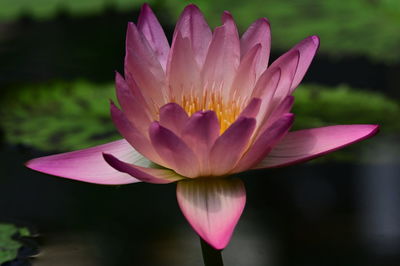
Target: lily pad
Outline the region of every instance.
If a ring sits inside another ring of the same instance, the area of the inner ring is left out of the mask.
[[[24,244],[15,239],[19,238],[32,236],[30,232],[27,228],[23,227],[18,227],[12,224],[0,223],[0,264],[10,261],[16,258],[19,250]]]

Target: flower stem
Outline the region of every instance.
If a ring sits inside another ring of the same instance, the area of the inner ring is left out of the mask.
[[[208,244],[202,239],[200,237],[202,253],[205,266],[223,266],[223,262],[222,257],[221,250],[217,250],[212,247]]]

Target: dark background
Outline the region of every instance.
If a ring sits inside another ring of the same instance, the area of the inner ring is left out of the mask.
[[[108,98],[114,98],[113,85],[114,70],[122,71],[125,33],[127,21],[136,21],[141,3],[133,0],[105,1],[98,0],[74,1],[43,0],[39,1],[5,0],[0,3],[0,130],[1,134],[0,149],[0,222],[28,227],[36,237],[24,242],[16,260],[10,265],[75,265],[79,266],[168,265],[202,265],[199,240],[181,214],[175,200],[175,184],[159,185],[141,184],[113,187],[81,183],[37,173],[24,168],[23,163],[31,158],[88,146],[118,138],[108,115]],[[381,125],[381,132],[376,137],[312,162],[287,168],[244,173],[240,176],[246,185],[248,198],[246,208],[229,245],[223,253],[225,265],[308,265],[317,266],[400,265],[400,255],[399,103],[400,65],[400,6],[398,1],[369,0],[327,1],[224,1],[194,1],[202,9],[212,26],[217,26],[222,10],[231,10],[242,32],[255,19],[264,16],[270,19],[272,27],[272,59],[276,58],[301,39],[313,34],[321,36],[321,48],[296,95],[296,128],[302,128],[345,123],[372,123]],[[175,0],[150,2],[170,38],[179,13],[187,2]],[[35,253],[40,253],[30,260],[23,259]]]

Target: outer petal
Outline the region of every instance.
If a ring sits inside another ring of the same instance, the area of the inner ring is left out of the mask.
[[[167,101],[165,78],[165,74],[157,58],[146,39],[133,23],[129,23],[127,32],[126,43],[125,69],[126,75],[130,74],[136,82],[149,106],[151,108],[157,109],[166,103]]]
[[[358,141],[360,141],[375,135],[378,131],[379,125],[338,125],[336,126],[332,126],[317,128],[296,131],[288,133],[274,148],[269,155],[253,168],[255,169],[277,167],[299,163],[329,153]]]
[[[144,4],[141,9],[141,11],[138,20],[138,29],[144,36],[153,50],[165,72],[167,60],[170,48],[168,41],[162,28],[160,24],[155,15],[148,4]]]
[[[105,152],[113,153],[124,160],[143,165],[150,163],[150,162],[136,151],[124,139],[97,146],[86,149],[38,158],[29,161],[25,164],[29,168],[44,173],[81,181],[92,183],[110,185],[118,185],[139,182],[139,180],[131,176],[116,170],[109,165],[102,157],[102,153]]]
[[[243,156],[240,160],[235,168],[234,172],[241,172],[251,168],[263,159],[280,140],[286,135],[293,123],[294,119],[294,114],[286,114],[261,133],[260,135],[249,149]]]
[[[198,176],[198,161],[196,156],[190,148],[177,136],[173,132],[168,129],[163,127],[157,122],[153,122],[150,127],[149,130],[151,141],[155,149],[161,157],[166,163],[168,168],[172,169],[183,176],[190,177],[190,178]]]
[[[123,112],[118,109],[112,102],[111,104],[111,116],[114,123],[116,127],[122,136],[139,152],[152,161],[158,164],[165,166],[165,164],[158,154],[154,149],[147,134],[145,135],[137,129],[137,127],[128,120]]]
[[[179,181],[177,187],[177,197],[178,203],[185,217],[196,232],[209,244],[216,249],[223,249],[228,245],[234,229],[241,215],[245,205],[246,195],[244,185],[240,179],[218,179],[211,178],[207,179],[196,179],[188,181]]]
[[[254,118],[240,117],[217,139],[211,151],[210,156],[210,160],[212,175],[219,176],[227,174],[235,165],[242,155],[249,142],[251,135],[254,130],[256,122]]]
[[[111,154],[103,153],[104,160],[111,166],[117,170],[121,172],[126,173],[144,182],[152,183],[157,184],[164,184],[174,182],[183,179],[183,177],[178,175],[173,171],[168,169],[162,168],[150,168],[157,166],[151,163],[147,165],[149,167],[144,167],[124,162],[118,159]]]
[[[243,57],[241,61],[236,75],[232,86],[232,90],[231,97],[245,99],[249,96],[249,92],[254,88],[257,76],[256,73],[256,65],[260,57],[261,45],[257,44]]]
[[[271,37],[270,34],[270,26],[269,21],[265,18],[261,18],[254,22],[246,31],[243,35],[241,39],[241,58],[256,45],[260,44],[261,49],[255,68],[257,79],[261,73],[267,68],[270,52]]]
[[[240,45],[238,33],[236,25],[231,15],[226,11],[223,16],[223,25],[215,29],[214,33],[202,71],[203,87],[209,88],[217,91],[221,91],[221,94],[224,99],[228,99],[231,86],[240,62]]]
[[[136,84],[133,82],[130,87],[123,77],[118,73],[116,73],[115,81],[116,85],[116,92],[119,104],[126,115],[128,120],[135,125],[143,133],[147,133],[148,127],[152,120],[152,116]]]
[[[319,37],[317,36],[310,36],[291,49],[294,50],[298,50],[300,55],[300,57],[297,69],[291,87],[291,93],[297,87],[303,78],[309,67],[319,47]]]
[[[189,38],[191,46],[193,51],[194,57],[199,67],[201,67],[204,63],[211,40],[212,36],[212,32],[204,18],[198,7],[192,4],[188,4],[190,5],[186,6],[179,19],[176,26],[173,39],[175,39],[179,32],[183,38]]]

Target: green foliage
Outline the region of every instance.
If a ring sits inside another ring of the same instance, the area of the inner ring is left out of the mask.
[[[31,234],[27,228],[19,228],[14,225],[10,224],[6,224],[0,223],[0,264],[15,259],[17,255],[19,248],[23,245],[13,238],[17,237],[29,237]]]
[[[267,17],[272,24],[273,50],[286,50],[309,35],[318,35],[321,39],[321,52],[334,56],[362,55],[367,56],[376,61],[382,61],[390,63],[398,62],[400,58],[400,33],[399,29],[400,21],[400,1],[394,0],[382,0],[378,1],[364,0],[347,0],[344,5],[341,1],[333,0],[316,1],[312,0],[264,0],[242,1],[222,0],[218,1],[196,0],[185,1],[177,0],[169,0],[164,3],[176,18],[184,6],[190,2],[196,3],[204,12],[212,25],[220,25],[220,15],[223,10],[228,10],[234,15],[239,27],[243,31],[256,19],[260,17]]]
[[[318,85],[303,85],[295,91],[295,103],[293,111],[296,115],[296,121],[294,126],[296,129],[316,127],[334,124],[377,124],[381,125],[381,132],[390,133],[400,132],[400,122],[398,118],[400,114],[400,107],[397,101],[389,99],[381,94],[376,92],[356,90],[352,90],[347,86],[343,85],[335,88],[330,88]]]
[[[21,14],[30,15],[39,19],[48,18],[61,11],[70,13],[73,15],[80,15],[97,13],[102,11],[105,7],[110,6],[120,9],[133,8],[138,8],[142,2],[131,0],[58,0],[2,0],[0,3],[0,20],[11,20],[20,15]]]
[[[93,84],[82,81],[73,83],[61,82],[32,86],[28,86],[20,88],[14,93],[8,94],[3,103],[3,108],[0,112],[3,118],[0,125],[4,129],[6,140],[11,143],[19,143],[35,147],[44,150],[58,151],[76,149],[91,146],[116,139],[118,136],[109,116],[109,99],[114,97],[114,86],[110,84],[104,85]]]
[[[400,61],[400,33],[399,29],[400,21],[400,1],[394,0],[347,0],[345,4],[336,0],[317,1],[313,0],[255,0],[251,1],[227,0],[214,1],[204,0],[152,0],[147,2],[152,5],[164,26],[170,26],[174,24],[184,6],[191,2],[197,4],[205,14],[212,26],[220,25],[220,16],[223,10],[229,10],[234,16],[242,32],[251,22],[260,17],[267,17],[271,22],[273,29],[273,49],[278,50],[286,50],[304,38],[311,35],[319,35],[321,39],[321,51],[335,57],[339,56],[358,55],[367,56],[377,61],[392,63]],[[76,15],[84,15],[98,13],[110,6],[120,10],[138,9],[143,2],[132,0],[28,0],[1,0],[0,5],[0,20],[12,20],[22,14],[27,14],[39,19],[49,18],[61,11]]]

